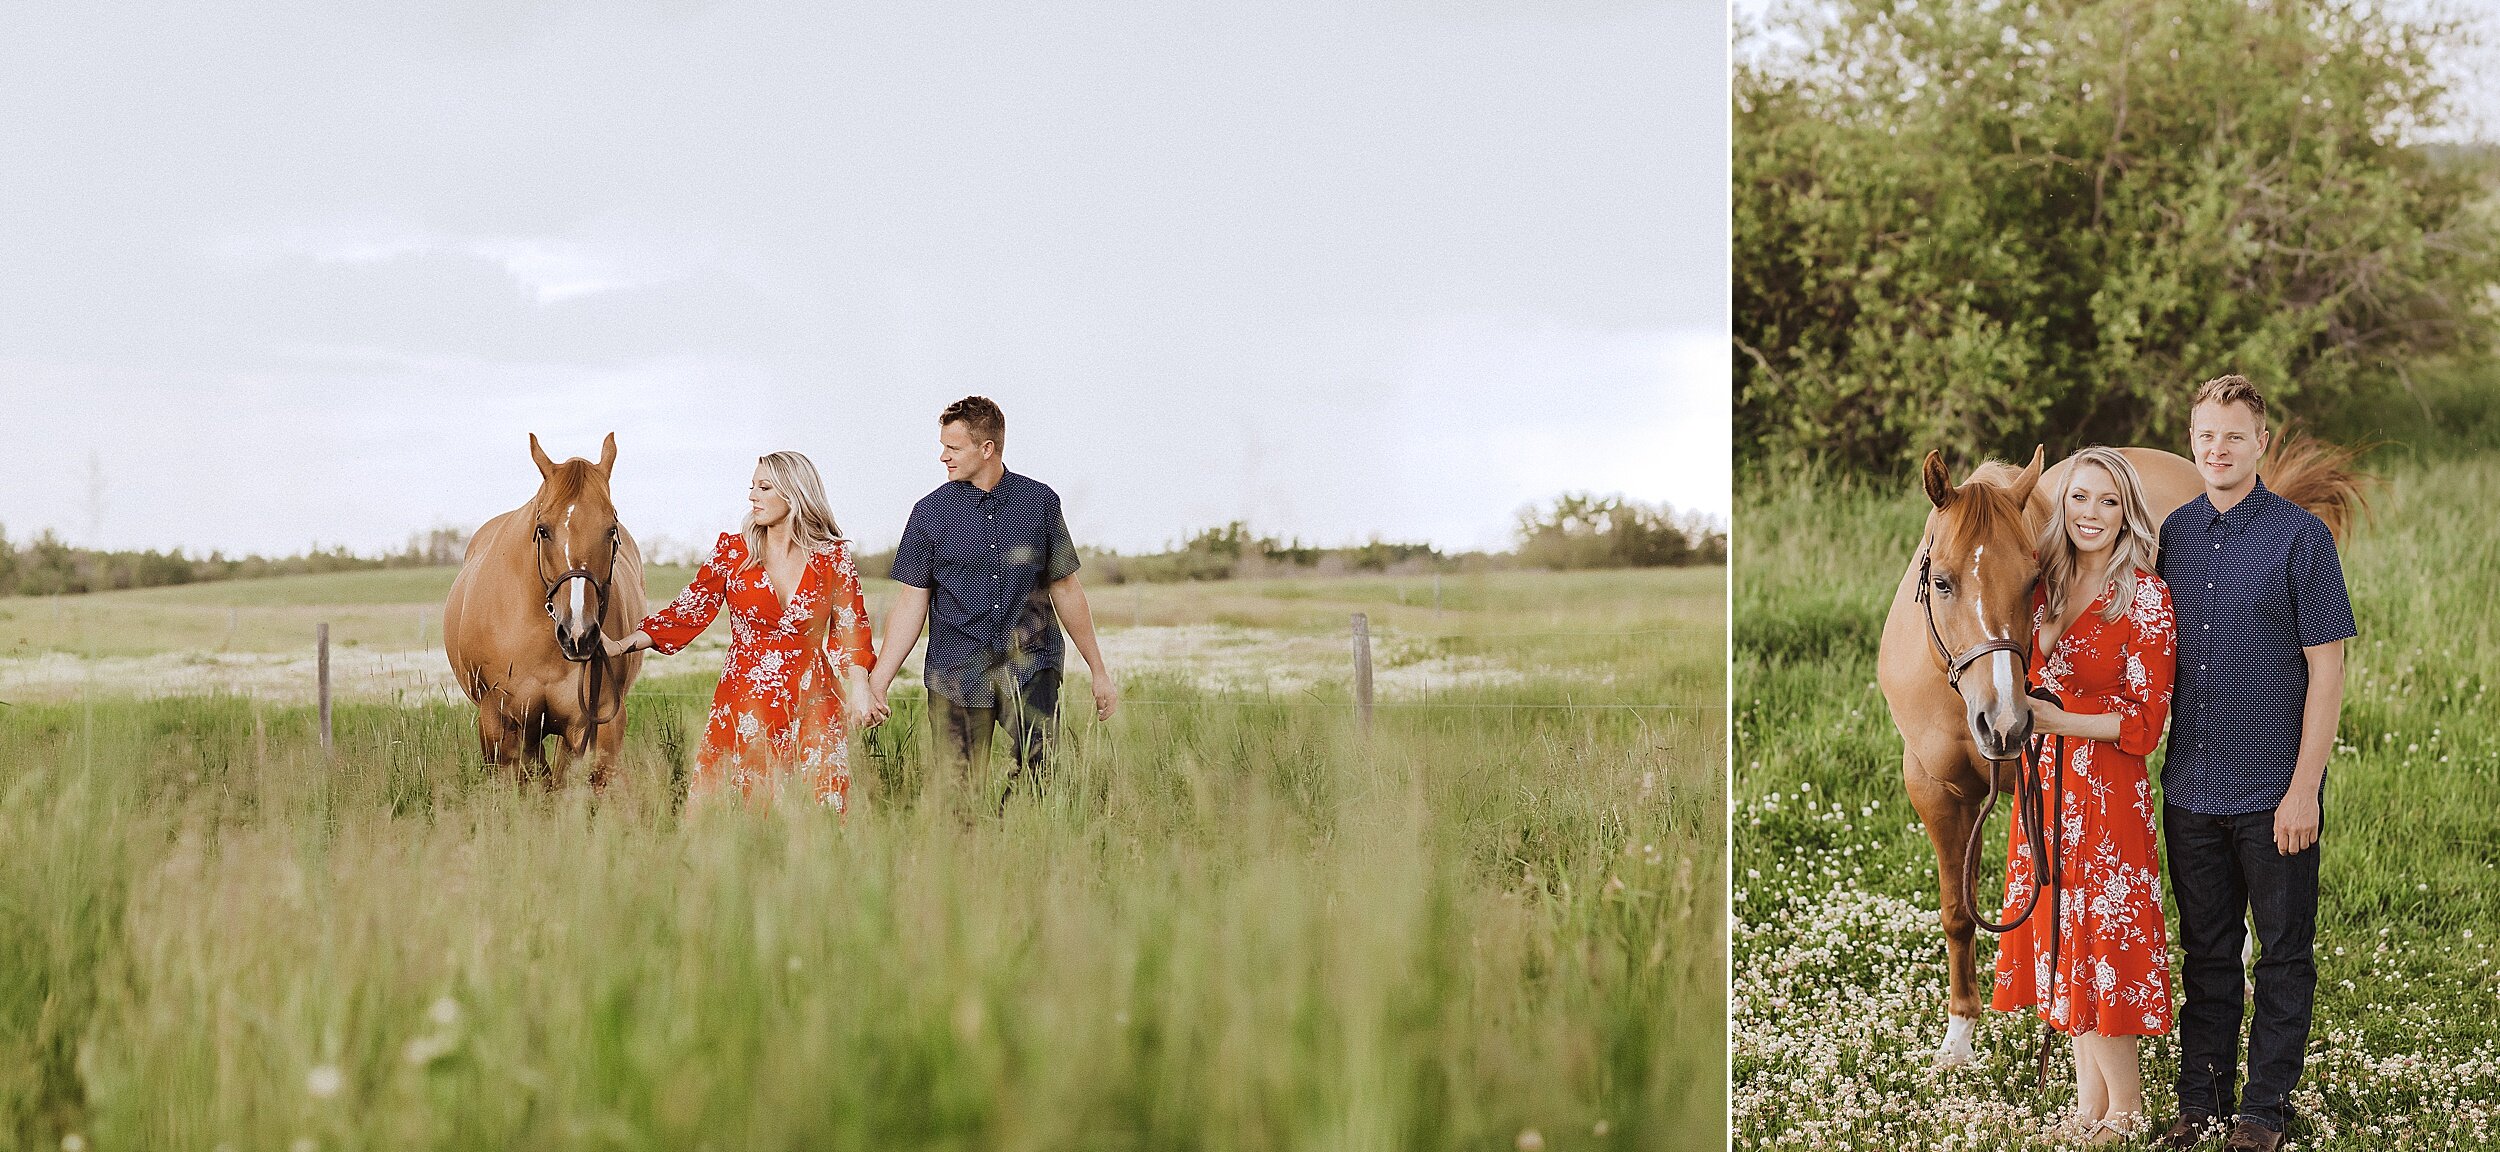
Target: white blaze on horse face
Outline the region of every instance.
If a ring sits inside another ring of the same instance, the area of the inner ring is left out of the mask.
[[[1970,676],[1963,677],[1964,695],[1974,741],[1978,740],[1977,720],[1984,715],[1998,736],[2023,731],[2029,716],[2020,666],[2012,652],[1998,651],[1981,658],[1987,670],[1987,696],[1971,700]],[[2005,631],[1992,626],[1987,617],[1985,601],[1976,593],[1981,586],[1980,569],[1987,546],[1975,546],[1968,567],[1960,573],[1957,583],[1964,592],[1960,599],[1978,636],[1987,639],[2006,639]]]
[[[586,579],[576,578],[568,582],[570,586],[570,615],[569,626],[578,633],[585,628],[585,591]]]

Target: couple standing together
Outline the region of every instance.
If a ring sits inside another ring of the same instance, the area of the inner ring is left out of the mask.
[[[970,765],[986,758],[994,729],[1005,729],[1014,761],[1001,808],[1021,774],[1039,795],[1055,731],[1063,658],[1062,620],[1089,668],[1096,717],[1109,719],[1118,693],[1098,647],[1059,497],[1048,485],[1005,469],[1005,417],[994,401],[974,395],[950,405],[940,414],[940,458],[949,480],[913,506],[889,573],[898,585],[882,652],[875,652],[853,548],[838,530],[814,465],[796,451],[762,456],[747,492],[751,510],[737,533],[723,533],[687,588],[628,635],[603,642],[610,657],[643,650],[676,654],[727,609],[733,634],[687,792],[697,798],[733,786],[743,795],[769,794],[791,776],[837,812],[847,808],[850,732],[888,718],[890,684],[928,626],[930,644],[924,670],[930,728],[940,755],[954,764],[960,790],[968,788]]]
[[[2316,976],[2312,953],[2318,895],[2320,795],[2343,693],[2343,642],[2357,633],[2333,538],[2319,518],[2265,488],[2256,467],[2268,444],[2265,400],[2245,378],[2224,375],[2201,386],[2191,415],[2191,453],[2206,489],[2154,528],[2139,478],[2123,456],[2102,448],[2082,451],[2039,541],[2042,575],[2032,597],[2040,658],[2031,679],[2061,703],[2033,699],[2034,732],[2066,738],[2069,759],[2059,803],[2058,947],[2050,948],[2047,918],[2037,916],[2002,937],[1991,1007],[2009,1011],[2035,1005],[2047,1024],[2074,1037],[2081,1135],[2095,1143],[2134,1138],[2143,1110],[2137,1048],[2140,1036],[2166,1034],[2174,1023],[2153,804],[2145,764],[2168,728],[2159,831],[2179,912],[2183,960],[2177,1119],[2156,1138],[2162,1148],[2195,1149],[2233,1112],[2242,1014],[2244,918],[2254,921],[2258,947],[2246,1077],[2224,1148],[2271,1152],[2281,1144],[2307,1045]],[[2007,914],[2021,907],[2038,878],[2017,830],[2007,869]]]

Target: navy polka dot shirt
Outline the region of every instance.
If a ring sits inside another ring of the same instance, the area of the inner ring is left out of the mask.
[[[890,572],[897,582],[931,591],[929,642],[923,671],[929,690],[967,707],[996,707],[996,673],[1004,671],[1022,685],[1038,670],[1062,667],[1064,644],[1046,586],[1075,572],[1080,565],[1055,492],[1044,483],[1007,471],[993,490],[986,493],[968,481],[949,481],[918,502],[909,517]]]
[[[2206,815],[2237,815],[2275,808],[2288,790],[2297,758],[2308,679],[2304,648],[2354,637],[2356,628],[2333,537],[2317,516],[2268,490],[2259,478],[2242,501],[2220,514],[2203,493],[2167,517],[2160,531],[2159,574],[2172,592],[2178,632],[2176,683],[2168,748],[2161,779],[2165,803]]]

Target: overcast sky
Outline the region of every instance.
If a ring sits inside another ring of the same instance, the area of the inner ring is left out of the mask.
[[[0,523],[20,542],[43,527],[103,546],[295,551],[315,542],[380,549],[434,523],[470,527],[530,496],[529,431],[561,459],[619,435],[618,501],[637,534],[686,543],[735,527],[755,456],[794,447],[816,460],[849,534],[882,548],[937,482],[935,412],[966,392],[994,396],[1009,413],[1009,465],[1058,487],[1081,542],[1140,550],[1229,519],[1320,542],[1425,538],[1449,548],[1503,545],[1518,507],[1570,488],[1619,493],[1724,515],[1727,509],[1725,17],[1716,1],[984,4],[325,2],[248,5],[17,4],[0,7],[0,399],[11,425],[0,453]]]

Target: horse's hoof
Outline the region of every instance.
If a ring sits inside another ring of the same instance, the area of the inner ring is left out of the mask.
[[[1972,1063],[1973,1057],[1972,1034],[1976,1022],[1970,1018],[1949,1015],[1947,1035],[1935,1054],[1934,1062],[1937,1067],[1944,1068],[1959,1067]]]

